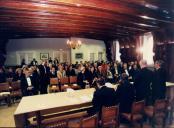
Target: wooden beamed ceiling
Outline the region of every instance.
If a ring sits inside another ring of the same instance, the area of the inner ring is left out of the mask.
[[[173,0],[154,0],[89,0],[0,0],[0,38],[21,38],[44,37],[80,37],[104,40],[118,39],[130,37],[142,34],[146,32],[155,31],[165,27],[173,26],[174,22],[174,17]]]

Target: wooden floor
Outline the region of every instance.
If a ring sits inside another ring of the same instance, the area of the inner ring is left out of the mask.
[[[18,105],[18,103],[17,103],[13,104],[13,105],[9,107],[6,105],[1,105],[0,108],[0,128],[3,127],[15,127],[15,125],[13,115]],[[147,124],[144,124],[144,128],[149,128],[151,127]],[[168,128],[174,128],[174,122],[173,120],[173,125],[169,126],[166,127]],[[121,125],[120,128],[127,128],[127,126],[123,125]]]

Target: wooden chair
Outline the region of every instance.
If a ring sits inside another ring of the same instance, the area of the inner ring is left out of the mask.
[[[168,109],[169,107],[169,122],[171,126],[172,124],[174,119],[173,115],[174,111],[174,98],[170,101],[169,105]]]
[[[69,123],[70,120],[75,119],[81,119],[82,117],[87,115],[87,113],[85,112],[76,112],[69,114],[60,115],[60,114],[45,110],[37,112],[36,113],[36,122],[30,126],[32,127],[47,128],[64,128],[71,127],[71,125]],[[80,127],[80,124],[79,125]]]
[[[140,123],[141,127],[143,127],[143,121],[144,115],[143,117],[144,113],[145,101],[144,100],[142,101],[135,102],[132,104],[131,113],[121,113],[122,118],[123,118],[130,122],[131,126],[133,126],[133,128],[135,123]]]
[[[0,100],[6,100],[6,101],[9,107],[11,105],[11,101],[10,92],[10,88],[8,87],[10,87],[8,82],[4,83],[0,83]]]
[[[50,85],[58,85],[59,81],[58,83],[58,78],[50,78]]]
[[[7,77],[6,82],[8,82],[10,86],[11,86],[13,78],[8,78]]]
[[[61,91],[65,91],[68,87],[69,89],[69,86],[65,86],[63,85],[66,84],[68,85],[69,83],[69,78],[67,77],[63,77],[61,78],[60,79],[60,83]]]
[[[102,107],[101,118],[101,120],[99,126],[100,124],[102,128],[106,127],[106,128],[110,127],[114,127],[118,128],[119,126],[119,119],[118,121],[119,113],[119,106],[112,106],[110,107]]]
[[[69,77],[70,83],[69,81],[70,84],[72,89],[76,90],[81,89],[80,86],[77,85],[77,76],[71,76]]]
[[[70,82],[68,83],[72,84],[76,84],[77,82],[77,76],[70,76],[69,78]]]
[[[46,122],[46,121],[42,123],[42,126],[44,127],[41,128],[45,127],[43,128],[67,128],[68,126],[68,121],[66,120],[60,120],[58,121],[54,120],[56,121],[51,120],[49,121]]]
[[[20,83],[20,81],[14,81],[16,82],[12,82],[11,85],[11,94],[10,95],[14,103],[15,99],[16,98],[20,97],[21,99],[22,95]]]
[[[59,80],[58,82],[58,78],[50,78],[50,84],[49,91],[52,92],[59,92],[60,90],[58,86]]]
[[[145,115],[151,120],[151,124],[153,128],[156,124],[158,125],[160,124],[157,124],[162,122],[162,126],[165,127],[165,123],[166,121],[167,115],[168,101],[166,99],[162,99],[160,100],[156,100],[154,106],[148,106],[144,109],[145,113]]]
[[[97,128],[98,126],[98,117],[96,113],[95,115],[88,117],[82,119],[81,122],[81,128]]]

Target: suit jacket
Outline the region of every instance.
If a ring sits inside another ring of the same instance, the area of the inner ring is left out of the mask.
[[[26,89],[29,87],[27,81],[27,77],[26,79],[25,74],[21,79],[21,89],[23,96],[28,96],[29,95],[29,91]],[[37,82],[36,84],[33,76],[31,76],[29,77],[31,81],[31,85],[33,86],[32,92],[34,93],[32,94],[36,94],[36,88],[37,84],[36,86]]]
[[[2,83],[6,82],[6,74],[4,73],[0,73],[0,83]]]
[[[102,108],[102,106],[106,106],[106,107],[115,105],[116,103],[115,94],[115,90],[111,88],[109,88],[105,86],[102,87],[94,92],[93,98],[92,101],[93,106],[92,110],[93,108],[92,112],[95,113],[100,112]]]
[[[80,72],[79,74],[78,72],[77,79],[77,83],[81,88],[85,88],[85,85],[84,80],[86,80],[85,75],[85,73]]]
[[[31,65],[33,66],[34,65],[38,65],[38,62],[36,61],[31,61]]]
[[[133,103],[135,95],[135,93],[133,85],[130,84],[129,81],[125,81],[125,82],[120,84],[117,88],[116,93],[116,97],[117,103],[119,103],[120,112],[129,113],[131,112],[132,103]]]
[[[132,81],[134,81],[138,74],[140,70],[138,69],[136,69],[136,70],[132,68],[129,73],[132,78]]]
[[[50,78],[57,78],[57,72],[56,71],[54,72],[50,72]]]
[[[75,71],[74,69],[70,70],[69,69],[66,71],[66,75],[69,76],[76,76]]]
[[[41,86],[44,85],[46,86],[50,83],[49,82],[50,68],[47,66],[46,65],[44,69],[44,66],[43,65],[39,65],[40,77],[40,82]],[[45,73],[45,68],[46,68],[46,72]]]
[[[135,77],[134,87],[135,85],[136,94],[136,98],[138,101],[142,100],[146,100],[146,104],[148,102],[149,98],[151,95],[151,88],[150,90],[152,82],[153,72],[146,68],[142,68],[144,69],[141,69],[139,73],[138,72],[136,79]]]
[[[95,71],[91,72],[90,70],[89,75],[89,81],[90,85],[91,85],[95,77],[97,77],[97,73]]]
[[[162,99],[165,98],[166,90],[166,71],[164,69],[160,68],[160,69],[154,71],[153,77],[152,88],[152,95],[154,100],[158,99]]]
[[[21,80],[24,75],[23,72],[20,76],[18,73],[16,73],[13,78],[13,81],[16,81]]]

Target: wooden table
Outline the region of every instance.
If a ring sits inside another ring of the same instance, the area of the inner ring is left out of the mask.
[[[91,107],[92,104],[91,103],[95,89],[94,88],[90,88],[90,89],[77,90],[73,92],[68,92],[54,93],[42,95],[38,95],[34,96],[23,97],[16,110],[14,114],[14,118],[16,127],[22,127],[25,125],[26,121],[25,119],[26,115],[29,117],[35,116],[34,115],[35,113],[39,111],[40,112],[43,110],[53,111],[58,112],[65,111],[73,109],[77,109],[83,107]]]
[[[90,89],[77,90],[73,92],[66,92],[54,93],[42,95],[31,96],[27,97],[23,97],[16,110],[14,114],[14,118],[16,126],[17,127],[23,127],[25,123],[25,119],[26,113],[28,117],[30,117],[34,116],[35,112],[41,111],[44,110],[59,112],[65,111],[86,107],[86,108],[91,107],[92,104],[91,103],[95,89],[93,88],[88,88]],[[174,98],[174,83],[168,82],[166,83],[167,87],[167,94],[169,98],[169,99]],[[118,85],[112,85],[114,86],[109,86],[112,88],[116,89]]]

